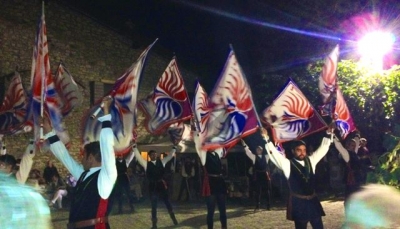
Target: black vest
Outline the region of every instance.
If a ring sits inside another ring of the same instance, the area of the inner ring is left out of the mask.
[[[264,153],[260,158],[257,154],[255,157],[255,161],[254,166],[255,172],[263,172],[265,173],[267,169],[267,164]]]
[[[84,220],[92,219],[96,218],[99,205],[101,197],[100,197],[98,188],[97,184],[100,171],[99,170],[89,176],[83,181],[76,185],[73,199],[71,205],[69,218],[69,222],[76,222]],[[110,207],[113,203],[110,203],[111,199],[111,195],[108,199],[109,202],[107,207],[107,212],[105,216],[108,216],[110,212]]]
[[[305,166],[303,166],[294,159],[291,160],[290,176],[289,177],[288,181],[291,192],[301,195],[310,195],[314,194],[315,190],[315,177],[313,172],[312,169],[310,161],[308,157],[304,158]]]
[[[222,172],[222,166],[221,161],[218,155],[219,154],[207,153],[206,156],[206,160],[205,167],[207,171],[208,174],[220,175]]]
[[[116,167],[118,175],[126,174],[127,172],[126,160],[124,159],[120,162],[117,158],[116,161]]]
[[[146,176],[150,182],[156,182],[162,180],[164,175],[165,170],[161,160],[159,159],[157,159],[155,164],[154,164],[151,162],[147,162]]]

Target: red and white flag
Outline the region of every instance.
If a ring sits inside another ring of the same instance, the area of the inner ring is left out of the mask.
[[[140,56],[124,74],[115,81],[112,91],[107,94],[114,98],[112,103],[110,112],[112,116],[111,122],[114,135],[114,150],[116,155],[123,155],[130,152],[131,141],[136,139],[137,135],[135,130],[137,123],[137,96],[142,73],[148,52],[157,40],[156,40],[144,50]],[[97,119],[92,118],[95,112],[100,109],[98,116],[99,117],[103,116],[103,112],[100,108],[102,100],[98,100],[96,105],[89,109],[89,110],[82,120],[82,146],[90,142],[98,141],[100,136],[101,124]]]
[[[343,140],[344,139],[345,139],[347,135],[356,129],[354,122],[351,115],[340,89],[337,89],[337,94],[334,119],[337,127]]]
[[[267,127],[272,127],[273,138],[275,142],[284,142],[302,138],[308,135],[321,130],[327,128],[326,124],[316,110],[315,110],[307,99],[294,82],[290,79],[282,91],[269,107],[264,110],[262,114],[262,121]]]
[[[229,148],[233,146],[242,138],[256,132],[259,126],[258,117],[253,103],[251,91],[244,74],[236,58],[234,51],[231,50],[227,59],[225,66],[219,79],[212,93],[209,98],[209,104],[210,112],[204,124],[204,134],[202,142],[202,148],[206,150],[211,150],[219,148]],[[203,121],[200,118],[200,123]]]
[[[145,126],[148,132],[156,135],[163,134],[171,124],[188,120],[192,117],[192,113],[188,96],[183,79],[178,68],[175,57],[173,58],[162,75],[153,91],[147,98],[140,101],[140,107],[145,115]]]
[[[16,71],[11,81],[0,108],[0,135],[11,135],[19,133],[23,133],[28,132],[32,130],[32,124],[27,122],[29,113],[28,111],[29,105],[29,100],[27,95],[23,87],[20,74]]]
[[[325,62],[320,75],[319,80],[319,90],[324,104],[320,108],[322,116],[332,116],[334,112],[336,99],[336,91],[338,86],[337,83],[337,69],[339,54],[339,46],[337,45],[332,51],[325,59]]]

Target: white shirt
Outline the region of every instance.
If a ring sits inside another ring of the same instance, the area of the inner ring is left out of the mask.
[[[133,150],[135,156],[139,163],[144,169],[146,172],[147,170],[147,161],[143,159],[137,147],[134,147]],[[176,149],[173,148],[168,155],[161,160],[164,168],[166,164],[166,163],[172,159],[175,155]],[[151,163],[156,164],[156,161],[150,161]]]
[[[101,161],[101,167],[92,167],[86,175],[83,181],[92,174],[100,170],[97,184],[100,197],[107,200],[111,193],[115,183],[117,176],[117,172],[115,160],[114,147],[114,137],[113,132],[111,128],[102,128],[100,132],[100,139]],[[61,161],[68,170],[74,177],[79,178],[84,171],[83,166],[75,161],[70,155],[68,151],[64,145],[60,140],[50,145],[51,150],[57,159]],[[108,114],[97,119],[102,122],[111,120],[111,114]],[[49,137],[56,135],[54,131],[53,131],[45,135],[46,140]]]
[[[33,162],[33,158],[35,155],[35,147],[32,145],[34,144],[29,144],[26,148],[26,149],[23,156],[21,160],[19,169],[16,174],[16,178],[19,183],[21,184],[25,184],[26,181],[29,176],[29,174],[31,170]]]
[[[248,146],[247,146],[245,147],[244,147],[246,155],[248,156],[253,163],[254,164],[255,164],[256,156],[256,155],[251,152]],[[266,163],[268,164],[269,159],[269,155],[267,153],[265,156]],[[262,156],[263,155],[257,155],[261,160]]]
[[[284,157],[275,147],[272,142],[268,142],[265,146],[266,149],[270,152],[271,152],[270,156],[270,160],[280,169],[282,170],[286,178],[289,179],[291,166],[290,165],[290,160]],[[315,169],[318,162],[325,156],[329,149],[331,142],[329,138],[323,138],[322,142],[319,148],[310,156],[309,157],[313,172],[315,173]],[[295,160],[303,166],[306,165],[304,161]]]
[[[193,137],[197,154],[198,154],[202,165],[204,166],[206,163],[206,161],[207,151],[201,149],[201,146],[200,139],[197,132],[194,132]],[[216,149],[212,152],[210,152],[214,155],[218,154],[217,155],[221,158],[223,157],[223,148],[220,148]]]

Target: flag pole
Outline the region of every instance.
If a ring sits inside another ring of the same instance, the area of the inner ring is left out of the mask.
[[[42,120],[43,120],[44,106],[44,92],[45,74],[45,69],[41,69],[41,96],[40,111],[40,115]],[[45,13],[44,8],[44,1],[42,1],[42,10],[41,25],[39,37],[40,37],[40,42],[44,43],[43,42],[43,31],[44,13]],[[40,124],[40,142],[44,141],[43,126],[43,121],[41,121]]]
[[[260,119],[253,100],[252,93],[252,92],[249,86],[249,83],[248,83],[246,75],[242,69],[241,65],[240,65],[238,61],[238,65],[241,72],[243,76],[243,78],[247,86],[250,91],[250,95],[251,101],[255,111],[255,113],[257,120],[259,128],[261,128],[262,127]],[[235,52],[233,48],[233,45],[231,44],[229,44],[231,50],[235,55]]]

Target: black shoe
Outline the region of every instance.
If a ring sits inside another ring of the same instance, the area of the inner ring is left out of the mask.
[[[152,225],[151,229],[157,229],[157,218],[153,219],[152,220]]]
[[[178,222],[176,218],[174,213],[172,212],[169,213],[174,225],[177,225],[178,223]]]

